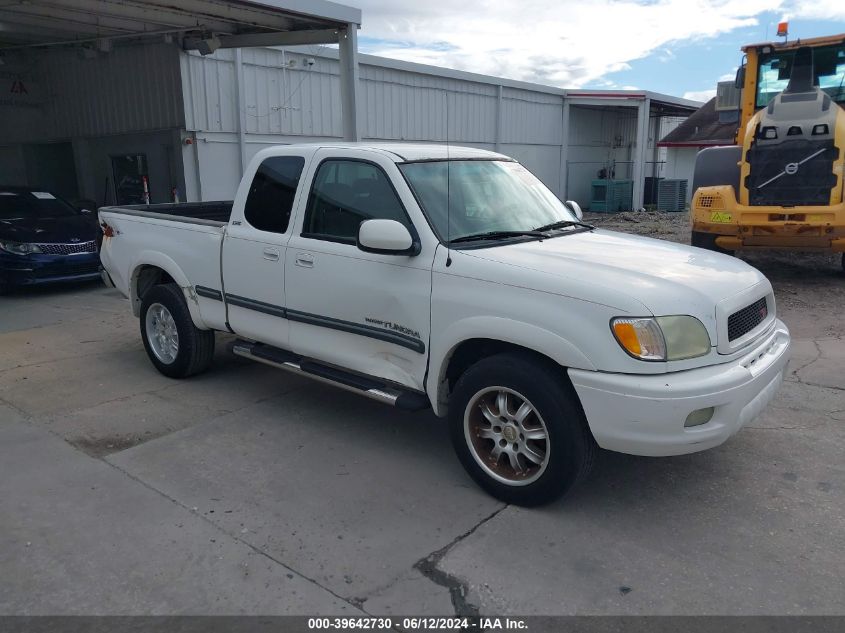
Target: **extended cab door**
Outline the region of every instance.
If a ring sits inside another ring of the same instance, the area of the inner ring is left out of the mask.
[[[257,158],[260,162],[247,190],[239,190],[223,246],[222,257],[223,288],[228,309],[228,324],[238,335],[283,347],[288,345],[289,324],[285,317],[285,277],[284,272],[287,244],[291,234],[291,217],[300,193],[300,180],[306,164],[306,159],[301,151],[290,150],[289,154],[274,148],[271,155]]]
[[[309,173],[310,186],[300,219],[288,245],[286,266],[287,314],[290,321],[290,348],[297,353],[370,375],[387,379],[423,391],[429,340],[430,318],[431,272],[436,242],[396,165],[387,155],[370,150],[324,148],[314,155]],[[362,251],[355,244],[361,221],[378,218],[396,220],[404,224],[421,244],[421,253],[415,256],[375,254]]]

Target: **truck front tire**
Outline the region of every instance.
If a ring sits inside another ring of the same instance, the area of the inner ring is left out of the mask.
[[[185,378],[199,373],[207,369],[211,363],[214,356],[215,336],[213,331],[197,329],[192,320],[181,289],[175,284],[154,285],[143,297],[140,318],[140,325],[142,340],[146,351],[153,365],[164,375],[173,378]]]
[[[505,502],[525,506],[534,506],[547,503],[563,495],[587,476],[593,464],[597,448],[575,394],[559,367],[524,354],[504,353],[483,359],[468,369],[459,379],[450,398],[449,419],[452,443],[460,461],[472,478],[491,495]]]

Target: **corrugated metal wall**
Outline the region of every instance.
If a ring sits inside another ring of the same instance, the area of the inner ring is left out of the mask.
[[[363,58],[360,62],[359,110],[361,114],[362,137],[370,140],[448,142],[498,150],[523,162],[553,189],[559,191],[563,101],[559,94],[498,86],[492,83],[434,75],[381,65]],[[242,50],[244,85],[247,156],[269,144],[342,138],[342,129],[338,61],[314,47],[312,55],[307,50],[246,49]],[[201,165],[197,194],[206,200],[224,195],[235,183],[240,170],[239,155],[233,148],[238,130],[235,52],[222,50],[204,58],[195,53],[181,54],[181,69],[184,91],[186,129],[196,133],[199,145],[184,157]]]
[[[586,205],[590,195],[590,182],[602,167],[613,163],[618,178],[631,178],[637,123],[637,107],[573,105],[570,109],[568,153],[562,150],[564,99],[559,91],[499,84],[494,78],[459,77],[444,69],[441,75],[388,60],[362,55],[360,60],[359,109],[362,137],[369,140],[447,142],[497,150],[522,162],[560,196],[567,177],[567,195]],[[319,47],[291,49],[246,49],[242,51],[245,122],[245,158],[270,144],[342,139],[339,70],[336,54]],[[239,122],[235,52],[221,50],[205,58],[196,53],[181,54],[186,128],[197,136],[197,146],[183,150],[186,177],[193,181],[187,192],[192,199],[230,197],[240,178]],[[644,176],[661,169],[663,152],[653,150],[659,125],[651,125]],[[561,165],[561,154],[566,154],[567,165]]]
[[[163,43],[116,47],[108,53],[91,53],[87,56],[79,49],[60,48],[29,51],[14,57],[12,72],[18,72],[17,68],[25,69],[28,101],[23,99],[14,104],[3,104],[0,120],[0,139],[7,143],[48,141],[182,127],[184,122],[178,48]]]

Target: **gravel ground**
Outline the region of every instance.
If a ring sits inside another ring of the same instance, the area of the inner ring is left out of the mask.
[[[757,268],[767,276],[774,287],[780,315],[797,338],[831,337],[842,338],[845,334],[843,319],[845,312],[845,274],[842,270],[840,254],[822,254],[781,251],[738,251],[737,256]],[[644,211],[612,214],[585,213],[585,221],[602,228],[688,244],[690,237],[689,214]]]

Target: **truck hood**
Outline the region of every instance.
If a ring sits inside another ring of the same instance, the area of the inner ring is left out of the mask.
[[[640,316],[688,314],[701,319],[710,330],[714,325],[716,303],[762,283],[766,289],[757,289],[754,294],[762,295],[770,290],[770,284],[759,271],[734,257],[666,241],[597,229],[593,231],[559,236],[541,241],[533,241],[462,251],[467,255],[499,264],[509,268],[489,267],[492,282],[507,277],[508,282],[535,289],[563,294],[618,308],[632,315],[639,312]]]

